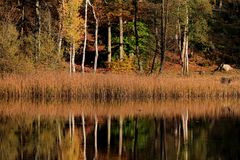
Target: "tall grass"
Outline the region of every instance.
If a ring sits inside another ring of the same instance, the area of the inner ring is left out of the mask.
[[[5,76],[0,79],[0,99],[4,100],[15,99],[15,100],[22,99],[26,100],[53,101],[51,100],[70,101],[75,100],[80,101],[83,99],[107,101],[116,100],[152,100],[185,98],[189,99],[202,98],[240,98],[240,85],[239,78],[235,77],[229,84],[221,84],[221,76],[198,76],[192,77],[170,76],[155,77],[155,76],[124,75],[104,74],[96,74],[98,75],[87,74],[83,75],[79,74],[75,74],[71,76],[67,73],[37,73],[39,74],[21,75],[9,75]]]

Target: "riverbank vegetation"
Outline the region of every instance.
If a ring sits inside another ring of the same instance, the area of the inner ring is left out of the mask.
[[[83,75],[79,74],[70,75],[66,72],[59,73],[59,72],[54,73],[50,72],[51,73],[44,73],[21,75],[12,75],[4,76],[0,81],[0,97],[2,100],[15,99],[20,99],[42,101],[50,101],[56,99],[62,101],[80,101],[84,99],[105,101],[120,100],[150,100],[171,99],[188,98],[186,99],[205,98],[240,98],[240,78],[237,74],[229,75],[224,77],[221,75],[197,75],[189,77],[183,77],[180,75],[145,76],[141,75],[120,74],[87,74]]]

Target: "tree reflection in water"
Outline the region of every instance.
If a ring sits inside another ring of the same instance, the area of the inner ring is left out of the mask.
[[[0,116],[0,159],[45,159],[53,160],[96,159],[150,159],[162,159],[160,160],[172,159],[240,159],[240,127],[239,129],[240,121],[237,117],[232,117],[224,116],[215,118],[205,117],[191,117],[187,111],[179,115],[173,117],[155,116],[131,116],[127,117],[123,116],[116,117],[109,114],[105,116],[87,116],[83,113],[79,116],[70,113],[68,118],[59,117],[55,118],[51,118],[42,116],[37,116],[33,119],[26,116],[17,116],[13,117],[5,116]]]

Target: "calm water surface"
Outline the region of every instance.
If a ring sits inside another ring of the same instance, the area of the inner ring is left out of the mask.
[[[26,112],[22,112],[23,105],[20,105],[21,110],[13,107],[9,107],[5,104],[1,105],[0,120],[0,160],[28,160],[35,159],[48,160],[107,159],[112,160],[116,159],[143,160],[161,160],[165,159],[174,160],[180,159],[199,160],[211,159],[215,160],[234,159],[240,159],[240,118],[230,106],[223,106],[219,111],[219,107],[210,110],[211,114],[198,114],[189,109],[179,111],[175,108],[170,109],[172,113],[176,109],[177,114],[168,115],[164,112],[144,114],[136,114],[142,110],[141,108],[132,114],[125,114],[125,112],[119,110],[119,115],[114,109],[106,114],[98,114],[93,111],[91,115],[88,111],[81,110],[81,114],[77,114],[73,111],[65,114],[68,116],[58,115],[52,116],[42,114],[40,111],[31,115]],[[4,112],[4,106],[7,111],[7,113]],[[16,112],[18,114],[10,114]],[[192,108],[190,106],[185,108]]]

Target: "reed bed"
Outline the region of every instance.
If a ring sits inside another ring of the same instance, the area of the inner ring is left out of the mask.
[[[149,100],[172,99],[177,99],[181,98],[188,99],[202,98],[206,99],[217,98],[240,98],[240,85],[239,78],[235,76],[232,78],[231,83],[221,83],[221,76],[197,76],[193,77],[171,76],[160,76],[126,75],[104,74],[87,74],[83,75],[79,74],[70,75],[67,73],[36,73],[38,74],[22,75],[7,75],[0,79],[0,100],[6,100],[13,99],[17,100],[21,99],[35,101],[50,101],[54,100],[63,101],[80,101],[84,99],[105,101],[118,100]]]
[[[99,103],[94,103],[90,101],[83,101],[79,103],[57,103],[57,102],[46,104],[42,103],[22,102],[12,102],[0,103],[0,116],[19,117],[17,116],[31,117],[33,118],[38,116],[55,118],[60,117],[67,119],[69,115],[73,115],[77,117],[83,115],[94,118],[92,117],[96,116],[105,117],[109,116],[117,118],[120,116],[127,118],[132,117],[161,117],[170,118],[179,117],[187,112],[188,112],[189,118],[197,118],[206,117],[215,118],[215,119],[228,116],[233,117],[240,117],[240,101],[238,100],[198,100],[192,101],[178,100],[174,101],[170,100],[154,102],[128,102],[120,103],[116,102],[108,103],[103,102]]]

